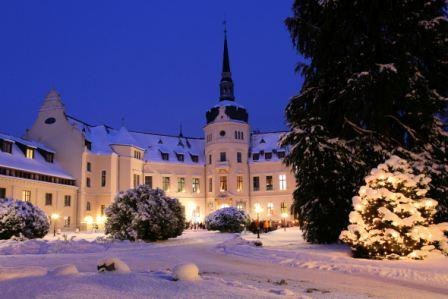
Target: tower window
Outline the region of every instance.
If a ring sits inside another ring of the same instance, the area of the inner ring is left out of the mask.
[[[226,157],[226,153],[225,152],[221,152],[220,155],[220,162],[225,162],[227,160]]]
[[[86,168],[88,172],[91,172],[91,163],[89,162],[87,162]]]
[[[237,163],[242,163],[242,153],[241,152],[237,152]]]
[[[101,187],[105,187],[106,185],[106,170],[102,170],[101,175]]]
[[[219,134],[220,134],[221,137],[224,137],[226,134],[227,133],[223,130],[221,130]]]
[[[91,187],[91,182],[90,178],[87,177],[86,180],[86,187]]]

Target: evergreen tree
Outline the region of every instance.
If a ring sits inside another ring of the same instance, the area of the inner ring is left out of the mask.
[[[448,206],[447,198],[448,188],[446,179],[448,171],[446,146],[448,137],[436,115],[440,115],[447,101],[448,63],[448,26],[445,0],[391,0],[387,1],[373,0],[296,0],[293,6],[294,16],[285,20],[294,45],[307,62],[297,65],[305,80],[300,93],[292,98],[286,110],[286,117],[291,130],[282,141],[283,145],[289,145],[292,149],[285,162],[293,168],[298,184],[294,197],[293,211],[298,215],[306,240],[314,242],[334,242],[345,224],[351,204],[349,200],[362,183],[362,179],[371,169],[393,153],[418,161],[419,169],[432,177],[431,196],[439,201],[441,209]],[[448,218],[448,213],[439,215],[441,220]],[[321,234],[311,233],[311,226]],[[329,224],[329,218],[336,222]]]
[[[437,224],[433,224],[438,202],[426,196],[429,189],[429,178],[422,174],[415,175],[408,162],[396,156],[392,157],[371,171],[370,175],[365,178],[366,185],[361,187],[357,196],[353,197],[353,210],[349,216],[351,224],[348,226],[348,230],[342,232],[339,239],[351,246],[355,257],[382,259],[385,258],[394,259],[405,257],[416,259],[423,259],[430,251],[438,249],[448,256],[448,238],[444,235],[444,231],[448,231],[448,222]]]

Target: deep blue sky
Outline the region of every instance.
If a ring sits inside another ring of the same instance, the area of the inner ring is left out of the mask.
[[[122,116],[128,129],[135,130],[176,134],[181,121],[186,135],[202,137],[202,128],[205,123],[205,111],[218,102],[223,40],[223,19],[227,18],[230,57],[237,102],[249,108],[251,128],[265,131],[286,129],[283,112],[289,98],[299,90],[301,81],[293,69],[299,58],[295,53],[283,21],[291,12],[292,0],[235,0],[217,1],[213,0],[101,1],[2,1],[0,5],[0,87],[1,131],[21,136],[25,129],[31,126],[44,97],[51,87],[55,87],[61,94],[68,113],[89,123],[120,126]]]

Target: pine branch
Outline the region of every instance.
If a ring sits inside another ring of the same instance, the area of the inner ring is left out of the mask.
[[[420,140],[416,137],[416,132],[411,128],[400,121],[399,119],[392,115],[386,115],[384,116],[390,118],[394,120],[407,131],[412,138],[416,141]]]

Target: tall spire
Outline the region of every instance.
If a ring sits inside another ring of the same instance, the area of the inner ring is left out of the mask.
[[[231,76],[230,66],[230,62],[228,50],[227,35],[227,25],[225,20],[224,23],[224,44],[223,57],[222,72],[220,84],[220,101],[234,101],[234,89],[233,82]]]

